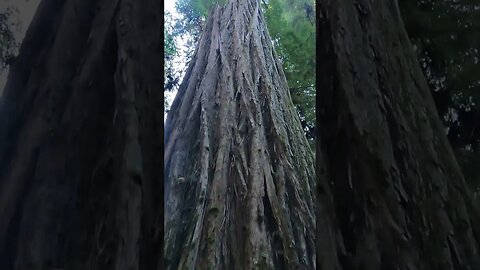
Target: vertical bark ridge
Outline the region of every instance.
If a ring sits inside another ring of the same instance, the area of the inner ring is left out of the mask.
[[[39,10],[49,17],[52,12],[57,12],[56,16],[63,17],[68,16],[68,19],[53,24],[40,17],[36,17],[37,27],[52,31],[50,35],[46,35],[47,42],[35,37],[26,38],[23,50],[36,50],[37,55],[32,55],[34,65],[30,70],[21,64],[26,64],[22,55],[17,67],[13,68],[5,91],[4,104],[14,109],[8,114],[2,115],[2,119],[11,123],[2,130],[2,136],[7,142],[0,151],[6,155],[2,164],[2,192],[0,204],[2,219],[0,229],[2,233],[7,231],[7,226],[19,227],[18,234],[7,236],[18,240],[9,240],[18,243],[14,256],[7,259],[20,268],[30,264],[34,266],[50,261],[63,260],[64,256],[55,257],[61,246],[50,249],[46,248],[46,239],[57,236],[55,230],[65,230],[60,228],[51,231],[49,227],[58,222],[63,222],[62,212],[66,210],[67,205],[63,203],[56,205],[52,202],[62,198],[54,194],[63,191],[68,192],[67,185],[54,183],[62,180],[62,163],[54,164],[54,159],[61,160],[62,153],[58,150],[64,143],[51,140],[56,137],[55,132],[59,122],[58,113],[62,113],[64,109],[65,94],[60,91],[69,87],[76,70],[76,65],[80,62],[85,42],[72,46],[72,50],[61,50],[60,46],[73,41],[71,30],[81,37],[87,35],[91,24],[91,14],[87,13],[75,14],[75,9],[79,7],[88,10],[92,5],[92,1],[72,1],[62,6],[60,2],[60,9],[48,3],[40,6]],[[49,155],[53,151],[57,156],[41,164],[57,172],[56,176],[40,167],[35,158],[46,159]],[[23,211],[17,207],[21,202],[27,208],[16,223],[10,223],[12,214],[16,211]],[[43,214],[51,216],[52,220],[36,227],[32,227],[31,223]],[[65,66],[56,79],[49,77],[56,72],[57,66]],[[52,201],[41,203],[37,201],[48,194],[53,197]],[[40,42],[39,49],[33,49],[33,42]],[[18,254],[26,259],[15,259]],[[51,61],[46,61],[44,57],[49,57]],[[76,20],[75,24],[67,20]],[[25,171],[29,167],[33,171]],[[3,234],[0,238],[3,244]]]
[[[165,178],[167,190],[165,246],[166,269],[314,269],[315,262],[313,189],[314,185],[313,158],[289,95],[285,77],[279,67],[258,1],[232,1],[223,7],[216,7],[211,13],[192,61],[167,118],[165,138]],[[185,210],[192,207],[197,210],[193,213]],[[201,168],[199,173],[195,173],[195,168]],[[187,157],[184,152],[193,153]]]
[[[158,198],[163,189],[158,168],[161,162],[161,125],[164,118],[158,110],[163,99],[155,87],[160,85],[160,34],[149,25],[160,25],[160,3],[156,1],[137,1],[119,0],[85,1],[42,1],[20,51],[19,60],[12,67],[1,108],[10,112],[0,115],[0,122],[5,129],[0,130],[0,137],[6,138],[7,143],[0,145],[0,159],[7,161],[1,163],[0,183],[2,220],[0,224],[0,269],[161,269],[161,252],[163,241],[158,235],[164,228],[161,222],[163,204]],[[14,232],[7,236],[2,232]],[[4,196],[7,191],[12,194]]]
[[[339,249],[338,262],[333,262],[323,256],[319,264],[323,266],[334,264],[344,269],[388,269],[395,268],[422,269],[474,269],[478,267],[478,243],[475,239],[469,217],[478,218],[478,211],[469,207],[470,195],[442,128],[431,96],[408,39],[395,1],[380,2],[371,0],[353,1],[332,1],[321,2],[320,38],[323,42],[320,56],[326,58],[321,63],[335,63],[332,68],[322,66],[319,97],[321,112],[320,120],[323,162],[330,169],[324,181],[329,181],[332,194],[327,191],[322,200],[332,200],[337,213],[335,219],[325,226],[339,231],[343,239],[345,250],[332,240],[329,247]],[[337,116],[333,122],[331,116]]]

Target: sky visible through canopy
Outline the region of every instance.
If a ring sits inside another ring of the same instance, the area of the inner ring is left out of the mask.
[[[182,75],[179,77],[183,78],[185,71],[187,67],[186,62],[187,59],[185,53],[184,53],[186,49],[185,44],[186,42],[184,38],[176,37],[175,44],[177,48],[177,54],[173,60],[173,65],[174,69]],[[164,11],[170,13],[174,19],[181,19],[181,15],[177,12],[175,8],[176,0],[168,0],[164,2]],[[164,94],[168,104],[172,104],[173,101],[177,92],[176,88],[171,91],[165,91]],[[164,113],[164,121],[166,120],[167,112],[169,108],[165,108]]]
[[[175,17],[179,17],[179,15],[176,11],[175,9],[175,5],[176,1],[174,0],[168,0],[164,2],[164,10],[167,11]],[[168,102],[168,104],[171,104],[176,94],[176,91],[172,91],[174,92],[165,92],[165,96]],[[165,114],[165,120],[166,118],[166,112]],[[165,110],[167,109],[166,107]]]

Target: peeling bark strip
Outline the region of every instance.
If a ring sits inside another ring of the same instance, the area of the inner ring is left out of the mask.
[[[196,51],[168,115],[165,131],[165,196],[166,204],[165,227],[165,269],[315,269],[314,220],[314,181],[313,156],[291,101],[284,73],[275,53],[257,0],[234,0],[223,7],[216,7],[210,15]]]
[[[319,5],[319,79],[318,106],[320,114],[318,136],[321,141],[317,156],[317,165],[320,171],[320,206],[317,213],[318,267],[322,269],[480,269],[479,242],[480,238],[478,210],[472,205],[471,197],[445,135],[431,96],[404,28],[396,1],[372,0],[320,0]]]
[[[163,201],[159,199],[163,191],[159,166],[162,162],[161,145],[163,116],[160,109],[162,105],[161,83],[161,41],[159,28],[161,24],[161,1],[153,0],[43,0],[20,49],[19,57],[12,67],[0,109],[0,269],[164,269],[161,260],[163,241],[159,234],[163,229]]]

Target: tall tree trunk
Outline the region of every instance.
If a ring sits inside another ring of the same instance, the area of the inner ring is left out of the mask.
[[[320,181],[318,186],[320,195],[320,206],[317,213],[318,265],[320,269],[480,269],[479,258],[479,243],[480,237],[478,212],[473,206],[470,193],[465,186],[464,180],[445,135],[430,93],[404,28],[396,1],[364,0],[321,0],[319,4],[319,76],[318,80],[319,136],[317,159]]]
[[[163,191],[160,169],[161,159],[162,94],[158,88],[161,84],[161,41],[160,37],[161,5],[158,0],[43,0],[40,5],[21,48],[19,56],[12,67],[0,109],[0,269],[161,269],[161,263],[163,201],[158,199]]]
[[[300,121],[291,101],[284,73],[272,46],[258,0],[233,0],[224,7],[216,7],[211,13],[190,65],[169,113],[165,129],[165,155],[165,257],[167,269],[315,269],[314,222],[314,174],[313,155],[301,127]]]

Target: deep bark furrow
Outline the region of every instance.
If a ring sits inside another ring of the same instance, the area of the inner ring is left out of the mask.
[[[309,189],[314,182],[313,159],[296,117],[289,99],[288,90],[284,74],[271,71],[278,68],[271,44],[260,9],[258,1],[232,1],[224,7],[217,7],[212,13],[197,50],[207,52],[208,57],[191,63],[192,75],[204,65],[206,70],[201,77],[202,83],[192,92],[196,78],[187,75],[179,91],[189,90],[194,97],[176,97],[179,107],[172,107],[167,120],[166,129],[171,131],[172,139],[194,141],[195,137],[179,131],[190,123],[181,123],[182,111],[196,106],[199,94],[203,96],[202,109],[209,119],[200,128],[209,127],[209,144],[211,165],[206,184],[208,190],[203,207],[206,212],[204,220],[182,216],[176,211],[189,203],[182,198],[182,192],[179,188],[170,188],[169,199],[178,203],[169,209],[166,216],[166,231],[167,251],[181,243],[192,243],[191,239],[176,226],[181,219],[191,222],[201,222],[202,234],[199,238],[198,256],[187,264],[182,258],[187,255],[170,251],[166,253],[167,269],[177,269],[188,266],[200,269],[222,269],[233,265],[235,269],[276,269],[280,267],[314,269],[313,242],[314,219],[312,198],[308,195],[305,203],[299,193],[311,194]],[[166,160],[171,168],[166,169],[165,179],[174,187],[174,175],[168,172],[173,167],[178,167],[172,159],[175,152],[184,151],[178,143],[166,139]],[[205,156],[200,156],[198,160],[191,159],[187,162],[204,162]],[[192,183],[196,183],[202,179],[191,178]],[[188,174],[188,168],[184,168],[183,174]],[[285,189],[287,182],[293,188]],[[292,221],[290,215],[296,216]],[[304,157],[308,162],[301,161]]]
[[[157,198],[162,191],[158,166],[161,161],[160,149],[162,114],[157,112],[162,103],[160,95],[151,91],[161,82],[156,74],[160,74],[160,34],[144,26],[159,23],[160,18],[152,14],[161,9],[157,1],[130,2],[126,0],[73,1],[43,1],[21,47],[19,59],[12,68],[4,97],[14,110],[11,114],[0,114],[0,122],[7,123],[0,136],[6,138],[7,145],[0,145],[0,159],[10,160],[1,164],[0,189],[4,192],[12,188],[26,192],[15,192],[22,205],[14,205],[7,201],[15,198],[1,195],[2,220],[0,224],[0,231],[17,231],[6,242],[0,234],[0,269],[127,269],[160,269],[158,255],[163,243],[157,232],[164,230],[161,221],[163,205]],[[9,215],[10,211],[16,212],[14,223]],[[15,250],[5,251],[14,245]]]
[[[324,42],[321,57],[327,58],[319,63],[335,63],[333,68],[320,65],[322,73],[319,96],[321,112],[320,117],[323,161],[330,169],[326,181],[332,181],[333,195],[324,194],[324,200],[333,200],[337,210],[338,224],[321,224],[325,227],[338,227],[343,236],[347,251],[340,263],[344,269],[357,268],[379,269],[395,267],[417,269],[475,269],[478,264],[478,243],[472,242],[471,224],[465,223],[463,230],[458,227],[469,215],[477,215],[475,211],[467,210],[464,202],[471,199],[460,171],[444,135],[431,97],[402,25],[395,0],[381,5],[375,1],[322,1],[321,9],[320,36]],[[345,193],[352,195],[353,205],[345,202]],[[331,115],[342,115],[337,123],[330,122]],[[324,261],[319,261],[320,265],[332,265],[331,261],[322,256]],[[328,130],[340,132],[333,137]],[[348,192],[352,184],[356,193]],[[378,6],[378,10],[373,11],[373,6]],[[455,209],[462,209],[459,213]]]

